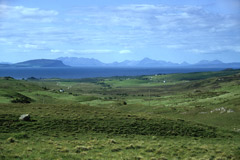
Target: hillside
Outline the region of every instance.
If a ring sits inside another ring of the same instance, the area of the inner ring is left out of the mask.
[[[205,72],[182,74],[175,74],[148,76],[95,78],[69,80],[65,79],[17,80],[7,77],[0,78],[0,145],[1,150],[0,155],[1,159],[34,159],[38,158],[45,159],[176,159],[187,159],[191,157],[197,159],[240,159],[239,147],[240,115],[240,70],[225,70],[218,72]],[[23,114],[30,114],[32,121],[21,121],[17,118]]]

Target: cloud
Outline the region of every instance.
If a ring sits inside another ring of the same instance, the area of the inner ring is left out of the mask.
[[[13,43],[6,38],[0,38],[0,42],[1,44],[10,45]]]
[[[50,52],[53,53],[61,53],[63,51],[55,49],[51,49]]]
[[[220,41],[221,37],[227,34],[231,35],[234,32],[240,32],[240,25],[239,21],[236,17],[218,14],[205,11],[204,8],[197,6],[178,6],[156,5],[140,4],[142,5],[126,5],[122,6],[101,8],[97,7],[89,9],[87,8],[79,8],[74,11],[72,16],[77,16],[74,20],[79,22],[82,26],[89,26],[89,30],[84,33],[95,32],[95,36],[101,36],[99,37],[92,37],[92,39],[107,39],[106,43],[115,44],[120,44],[121,46],[125,46],[130,43],[136,46],[159,45],[163,46],[164,45],[173,47],[174,43],[180,43],[178,42],[188,41],[188,45],[195,43],[199,43],[208,45],[208,40],[213,39]],[[227,39],[234,39],[234,37],[230,37]],[[98,30],[90,30],[92,28],[96,29]],[[203,39],[206,39],[205,43]]]
[[[134,4],[130,5],[125,5],[117,7],[117,10],[124,11],[140,11],[138,12],[146,11],[161,10],[166,10],[166,7],[162,5],[158,5],[142,4]]]
[[[29,21],[46,22],[50,22],[54,19],[52,18],[58,15],[58,12],[53,10],[42,10],[38,8],[29,8],[22,6],[11,6],[0,4],[0,18],[15,19],[13,20],[22,21]]]
[[[231,45],[227,46],[228,45],[224,46],[218,46],[210,47],[212,46],[205,48],[197,48],[191,49],[188,51],[192,53],[205,54],[222,54],[222,51],[231,51],[233,52],[240,53],[240,45]]]
[[[45,10],[37,8],[32,8],[21,6],[14,6],[0,5],[0,32],[1,42],[12,44],[12,47],[29,49],[54,48],[47,50],[52,53],[61,54],[97,54],[112,53],[127,54],[132,52],[135,48],[153,48],[173,50],[179,50],[194,53],[199,53],[203,54],[215,51],[226,50],[239,51],[240,31],[240,22],[237,16],[218,14],[210,12],[199,6],[176,6],[140,4],[127,5],[103,7],[86,7],[74,8],[65,12],[60,12],[53,10]],[[116,48],[131,48],[131,50],[119,50]],[[71,49],[54,49],[59,47],[66,48],[73,48]],[[96,49],[80,49],[83,48],[92,48],[98,48]],[[112,48],[110,49],[98,49],[99,48]],[[46,42],[43,44],[39,43],[42,41]]]
[[[50,52],[53,53],[57,53],[72,54],[102,54],[109,53],[113,52],[113,50],[105,49],[89,49],[83,50],[71,49],[63,50],[55,49],[51,49]]]
[[[128,54],[133,52],[130,50],[120,50],[119,53],[122,54]]]
[[[37,45],[29,44],[26,44],[22,45],[18,45],[19,48],[32,49],[38,49],[40,47]]]
[[[37,44],[31,43],[27,43],[23,44],[25,43],[19,44],[17,45],[18,49],[19,49],[30,52],[33,51],[48,51],[49,49],[48,45],[47,47],[46,44],[44,42],[40,42],[40,40]]]
[[[95,53],[101,53],[99,54],[104,53],[111,53],[112,51],[113,50],[105,49],[99,49],[93,50],[95,49],[91,49],[87,50],[80,50],[77,52],[82,53],[90,54]]]

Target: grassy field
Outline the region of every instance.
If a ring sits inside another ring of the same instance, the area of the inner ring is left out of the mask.
[[[19,159],[43,160],[48,159],[73,159],[100,159],[149,160],[195,159],[210,160],[240,160],[240,70],[226,70],[218,72],[210,72],[129,77],[94,78],[69,80],[65,79],[17,80],[7,77],[0,78],[0,159],[6,160]],[[23,114],[30,114],[32,121],[20,121],[19,117]]]

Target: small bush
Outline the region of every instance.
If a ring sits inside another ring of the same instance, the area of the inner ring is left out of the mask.
[[[6,80],[14,80],[14,78],[9,76],[3,78]]]
[[[144,151],[149,152],[155,152],[156,149],[152,148],[148,148]]]
[[[31,103],[33,100],[30,98],[24,95],[18,93],[15,98],[10,102],[15,103]]]
[[[113,139],[111,139],[107,142],[111,144],[116,144],[117,142]]]
[[[127,146],[126,149],[134,149],[136,148],[132,145],[134,144],[131,144]]]
[[[75,148],[75,152],[78,153],[83,152],[81,151],[86,151],[91,150],[91,147],[87,146],[88,147],[84,146],[76,146]]]
[[[114,152],[118,152],[122,150],[121,148],[114,148],[110,151]]]
[[[9,137],[7,140],[8,143],[13,143],[17,141],[13,138],[13,137]]]

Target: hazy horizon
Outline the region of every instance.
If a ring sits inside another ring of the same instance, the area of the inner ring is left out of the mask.
[[[85,58],[88,59],[92,59],[97,60],[105,64],[117,63],[121,63],[125,61],[141,61],[145,59],[147,59],[159,61],[163,61],[173,63],[180,64],[184,63],[193,64],[201,63],[203,61],[210,61],[208,62],[219,61],[224,63],[228,63],[227,62],[221,61],[217,59],[213,60],[209,60],[203,59],[198,61],[194,63],[190,63],[186,61],[181,62],[177,62],[167,61],[159,59],[153,59],[146,57],[145,57],[141,59],[131,60],[127,59],[120,61],[104,62],[98,59],[94,58]],[[37,60],[59,60],[59,58],[80,58],[81,59],[86,57],[58,57],[58,58],[48,59],[44,58],[34,59],[30,59],[22,61],[16,62],[11,62],[3,61],[5,62],[0,62],[0,64],[12,64],[24,62],[28,61]],[[239,63],[238,61],[234,61],[232,62],[228,62],[231,63]],[[60,61],[62,61],[61,59]]]
[[[233,62],[240,62],[240,1],[236,0],[205,0],[199,1],[185,0],[181,1],[173,0],[153,0],[145,1],[141,0],[123,1],[98,0],[86,1],[81,1],[67,0],[69,1],[45,0],[40,1],[34,0],[18,0],[12,1],[0,0],[0,62],[6,62],[15,63],[35,59],[55,59],[59,57],[74,57],[93,58],[105,63],[117,62],[121,62],[125,60],[141,60],[146,57],[151,59],[169,61],[175,63],[187,62],[192,64],[204,60],[219,60],[226,63]]]

